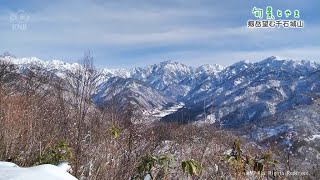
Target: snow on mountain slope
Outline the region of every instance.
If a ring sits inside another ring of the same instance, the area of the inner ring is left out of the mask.
[[[131,77],[145,82],[149,84],[153,87],[159,90],[163,90],[165,88],[170,85],[179,83],[180,82],[184,79],[189,76],[193,74],[193,68],[192,68],[180,63],[170,61],[166,61],[159,64],[151,65],[153,66],[148,66],[145,68],[135,68],[131,70]]]
[[[224,68],[218,65],[207,65],[201,66],[197,68],[189,67],[185,65],[175,62],[170,61],[166,61],[159,64],[152,65],[145,68],[138,68],[132,69],[129,77],[128,73],[122,73],[125,74],[122,78],[130,78],[130,82],[134,82],[139,84],[141,86],[135,86],[131,84],[130,86],[122,85],[118,87],[122,88],[113,88],[115,84],[119,83],[118,78],[117,80],[113,79],[103,84],[98,87],[98,91],[94,97],[96,103],[101,104],[101,100],[99,103],[99,99],[106,101],[111,99],[111,97],[105,96],[100,93],[109,94],[113,94],[109,92],[113,90],[115,94],[113,97],[119,94],[119,98],[124,97],[122,93],[126,92],[128,97],[132,97],[131,101],[136,101],[138,105],[140,105],[144,111],[143,114],[152,114],[157,111],[161,111],[161,109],[165,109],[172,106],[168,101],[170,102],[178,96],[182,96],[188,92],[192,87],[198,83],[201,78],[204,79],[211,78],[211,76],[214,76]],[[137,96],[128,96],[131,92],[136,94],[140,93],[144,93],[143,99],[149,99],[143,103]],[[142,90],[141,87],[150,86],[154,89]],[[125,103],[121,100],[122,108]],[[145,92],[151,92],[154,94],[152,95]],[[134,79],[135,79],[140,81],[134,81]],[[141,89],[134,89],[137,87]],[[157,98],[153,98],[154,95]],[[161,112],[162,114],[165,112]]]
[[[187,66],[183,64],[176,62],[170,61],[166,61],[161,63],[148,66],[144,68],[138,67],[139,68],[134,68],[129,71],[122,69],[110,69],[106,68],[98,70],[99,77],[98,78],[98,85],[108,81],[108,79],[112,77],[131,78],[135,79],[140,80],[148,84],[154,88],[162,91],[164,95],[174,98],[181,97],[185,95],[200,82],[208,78],[210,79],[225,68],[217,64],[211,65],[207,64],[196,68]],[[32,66],[37,66],[50,72],[56,75],[61,78],[65,78],[69,73],[75,73],[77,69],[82,67],[77,63],[66,63],[58,60],[46,61],[34,57],[28,58],[17,58],[10,56],[0,57],[1,61],[2,60],[10,62],[18,65],[21,71],[29,68]]]
[[[184,107],[184,103],[181,103],[181,102],[177,104],[168,108],[154,109],[152,112],[152,116],[160,118],[164,117],[173,113]]]
[[[218,73],[222,71],[225,68],[217,64],[212,65],[208,65],[208,64],[199,67],[195,69],[194,70],[192,75],[188,76],[178,84],[174,84],[170,86],[165,89],[166,94],[170,93],[174,95],[172,92],[180,92],[176,94],[180,95],[178,97],[179,100],[184,98],[190,91],[194,89],[204,82],[205,81],[211,81],[217,78],[218,78]]]
[[[77,63],[70,64],[57,60],[48,61],[44,61],[35,57],[27,58],[17,58],[9,56],[5,56],[0,59],[18,65],[20,69],[24,69],[34,65],[47,70],[50,71],[56,72],[59,71],[59,73],[66,71],[73,71],[80,67],[81,66]]]
[[[170,61],[166,61],[159,64],[155,64],[151,66],[147,66],[146,68],[135,68],[131,70],[131,78],[138,79],[145,82],[149,84],[153,87],[163,92],[167,97],[177,98],[181,97],[185,95],[198,83],[207,78],[211,78],[224,69],[224,67],[215,64],[211,65],[204,65],[197,68],[187,66],[183,64],[176,62]]]
[[[203,65],[195,69],[195,72],[201,74],[207,74],[207,75],[211,74],[215,74],[223,70],[224,68],[223,66],[215,64],[206,64],[204,65]]]
[[[239,129],[243,136],[253,140],[258,143],[267,148],[270,146],[278,147],[282,151],[286,152],[290,151],[293,156],[299,158],[301,163],[310,166],[318,164],[320,157],[320,140],[319,136],[320,132],[320,113],[319,109],[320,105],[320,97],[314,96],[312,104],[298,105],[288,110],[280,111],[273,115],[262,119],[261,121],[249,124],[246,126]]]
[[[219,73],[217,78],[203,81],[200,85],[191,90],[185,97],[186,104],[202,107],[205,100],[206,102],[208,112],[215,115],[215,119],[230,123],[234,125],[236,123],[243,124],[243,122],[272,115],[276,112],[288,109],[298,104],[307,104],[311,103],[311,99],[307,94],[320,92],[320,84],[315,74],[320,70],[319,66],[316,62],[303,61],[281,60],[276,60],[275,56],[259,62],[253,63],[242,61],[228,67]]]
[[[10,56],[6,56],[4,57],[0,57],[0,60],[13,63],[14,64],[18,65],[19,69],[22,70],[28,68],[32,66],[36,66],[46,70],[55,74],[59,77],[64,78],[65,78],[66,74],[69,73],[75,73],[78,69],[83,67],[78,63],[67,63],[59,60],[55,60],[47,61],[39,59],[35,57],[25,58],[17,58]],[[111,77],[122,77],[126,78],[130,76],[130,73],[123,69],[110,69],[104,68],[106,69],[100,69],[98,70],[101,77],[100,78],[104,81]]]
[[[164,107],[168,106],[173,103],[172,99],[164,97],[158,90],[151,87],[147,84],[141,81],[135,79],[129,78],[112,77],[106,82],[101,84],[98,88],[99,89],[93,96],[93,101],[101,107],[116,106],[119,110],[124,111],[129,109],[134,111],[137,116],[141,115],[150,116],[152,115],[155,109],[164,109]]]

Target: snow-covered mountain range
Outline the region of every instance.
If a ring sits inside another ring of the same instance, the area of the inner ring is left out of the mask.
[[[253,120],[270,116],[278,112],[290,109],[298,105],[303,105],[312,103],[312,97],[320,93],[317,77],[319,73],[320,67],[318,63],[310,61],[297,61],[276,57],[270,57],[259,62],[253,63],[245,61],[241,61],[228,67],[224,67],[216,64],[210,65],[209,64],[198,67],[191,67],[177,62],[167,61],[144,67],[137,67],[129,70],[119,69],[99,69],[99,80],[96,91],[93,95],[94,102],[100,106],[106,105],[111,102],[118,102],[119,107],[125,107],[130,104],[133,105],[142,112],[149,115],[153,112],[168,108],[183,102],[186,106],[180,111],[190,115],[191,119],[185,120],[201,120],[206,119],[212,122],[219,122],[225,125],[233,125],[247,123]],[[1,57],[2,60],[11,62],[18,65],[21,70],[34,65],[53,73],[62,78],[71,73],[81,66],[76,63],[70,64],[58,60],[44,61],[34,57],[30,58],[17,58],[10,56]],[[174,120],[169,115],[166,119]]]
[[[148,117],[161,118],[165,121],[194,121],[214,123],[223,127],[241,127],[248,126],[254,122],[262,123],[264,119],[280,116],[297,108],[314,105],[320,94],[320,64],[316,62],[303,60],[297,61],[276,57],[270,57],[259,62],[240,61],[228,67],[224,67],[216,64],[193,67],[171,61],[166,61],[144,67],[137,67],[129,70],[121,69],[100,69],[96,91],[92,94],[93,100],[97,105],[102,107],[112,105],[122,109],[133,108],[139,115]],[[75,63],[71,64],[56,60],[50,61],[44,61],[37,58],[17,58],[10,56],[4,56],[0,60],[11,62],[18,65],[22,70],[34,65],[53,73],[59,77],[64,78],[68,73],[72,73],[82,65]]]
[[[119,69],[99,69],[98,76],[99,81],[94,94],[92,94],[94,102],[100,106],[105,106],[110,105],[111,102],[115,102],[119,108],[133,107],[143,115],[154,115],[158,117],[160,112],[174,112],[170,109],[184,104],[180,100],[202,81],[208,79],[215,77],[218,72],[222,71],[224,67],[217,65],[204,65],[196,68],[172,61],[166,61],[159,64],[149,65],[151,66],[133,68],[129,70]],[[5,56],[0,59],[18,65],[20,71],[22,72],[31,67],[35,66],[54,74],[63,79],[70,74],[75,73],[77,69],[81,68],[81,65],[77,63],[66,63],[58,60],[44,61],[34,57],[30,58],[17,58],[10,56]]]
[[[222,128],[237,131],[242,135],[264,145],[272,143],[284,149],[293,147],[296,154],[308,160],[316,157],[320,158],[320,63],[304,60],[297,61],[273,56],[258,62],[241,61],[227,67],[216,65],[204,65],[197,67],[188,66],[177,62],[167,61],[144,67],[137,67],[129,70],[121,69],[99,69],[96,77],[99,81],[92,95],[93,103],[102,108],[112,106],[122,111],[130,109],[136,117],[135,123],[145,123],[157,120],[189,122],[203,124],[212,124]],[[71,64],[56,60],[50,61],[44,61],[37,58],[17,58],[10,56],[0,57],[0,60],[16,64],[21,72],[34,65],[63,79],[74,72],[82,66],[76,63]]]

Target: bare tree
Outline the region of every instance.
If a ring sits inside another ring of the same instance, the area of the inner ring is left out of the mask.
[[[94,67],[93,62],[93,58],[90,52],[87,52],[84,56],[80,61],[78,66],[75,72],[71,74],[70,82],[73,87],[73,97],[75,109],[75,114],[77,134],[76,139],[75,153],[77,160],[75,163],[75,175],[78,176],[80,175],[80,163],[81,165],[83,151],[82,150],[83,144],[86,140],[86,138],[91,138],[90,126],[90,122],[86,121],[89,109],[92,104],[91,101],[91,97],[95,90],[97,83],[97,78],[98,74]]]

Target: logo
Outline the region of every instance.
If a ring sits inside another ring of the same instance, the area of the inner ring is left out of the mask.
[[[272,6],[268,6],[264,9],[255,7],[253,7],[252,12],[253,16],[257,19],[253,20],[248,20],[247,23],[247,27],[250,28],[276,28],[274,27],[281,28],[304,28],[304,21],[300,19],[300,11],[296,9],[292,11],[292,10],[288,9],[284,10],[274,10]],[[265,18],[264,20],[264,16],[265,14]]]
[[[12,13],[10,16],[10,21],[11,27],[13,31],[26,31],[28,28],[28,21],[30,20],[30,16],[27,15],[24,10],[19,10],[15,13]]]

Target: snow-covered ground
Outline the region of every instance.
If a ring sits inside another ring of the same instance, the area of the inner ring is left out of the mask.
[[[77,179],[67,172],[66,171],[66,170],[68,166],[67,164],[62,164],[61,166],[57,166],[49,164],[47,164],[31,167],[26,168],[17,166],[16,164],[8,162],[4,162],[0,161],[0,180],[77,180]]]
[[[200,125],[204,125],[213,124],[216,122],[216,119],[214,114],[207,114],[205,118],[204,119],[204,114],[202,114],[198,115],[198,117],[199,121],[195,121],[194,124]]]
[[[159,110],[157,109],[153,111],[153,116],[159,118],[161,118],[173,113],[177,111],[185,106],[184,103],[180,102],[180,103],[173,106],[167,109]]]
[[[266,139],[270,138],[274,136],[276,136],[287,131],[288,129],[292,129],[293,127],[290,125],[283,124],[275,127],[269,128],[258,128],[257,131],[254,131],[251,136],[253,136],[251,137],[257,141],[262,141]],[[290,143],[289,141],[288,143]]]
[[[316,135],[312,135],[311,137],[307,138],[304,139],[308,142],[311,141],[314,141],[316,139],[320,139],[320,134]]]

